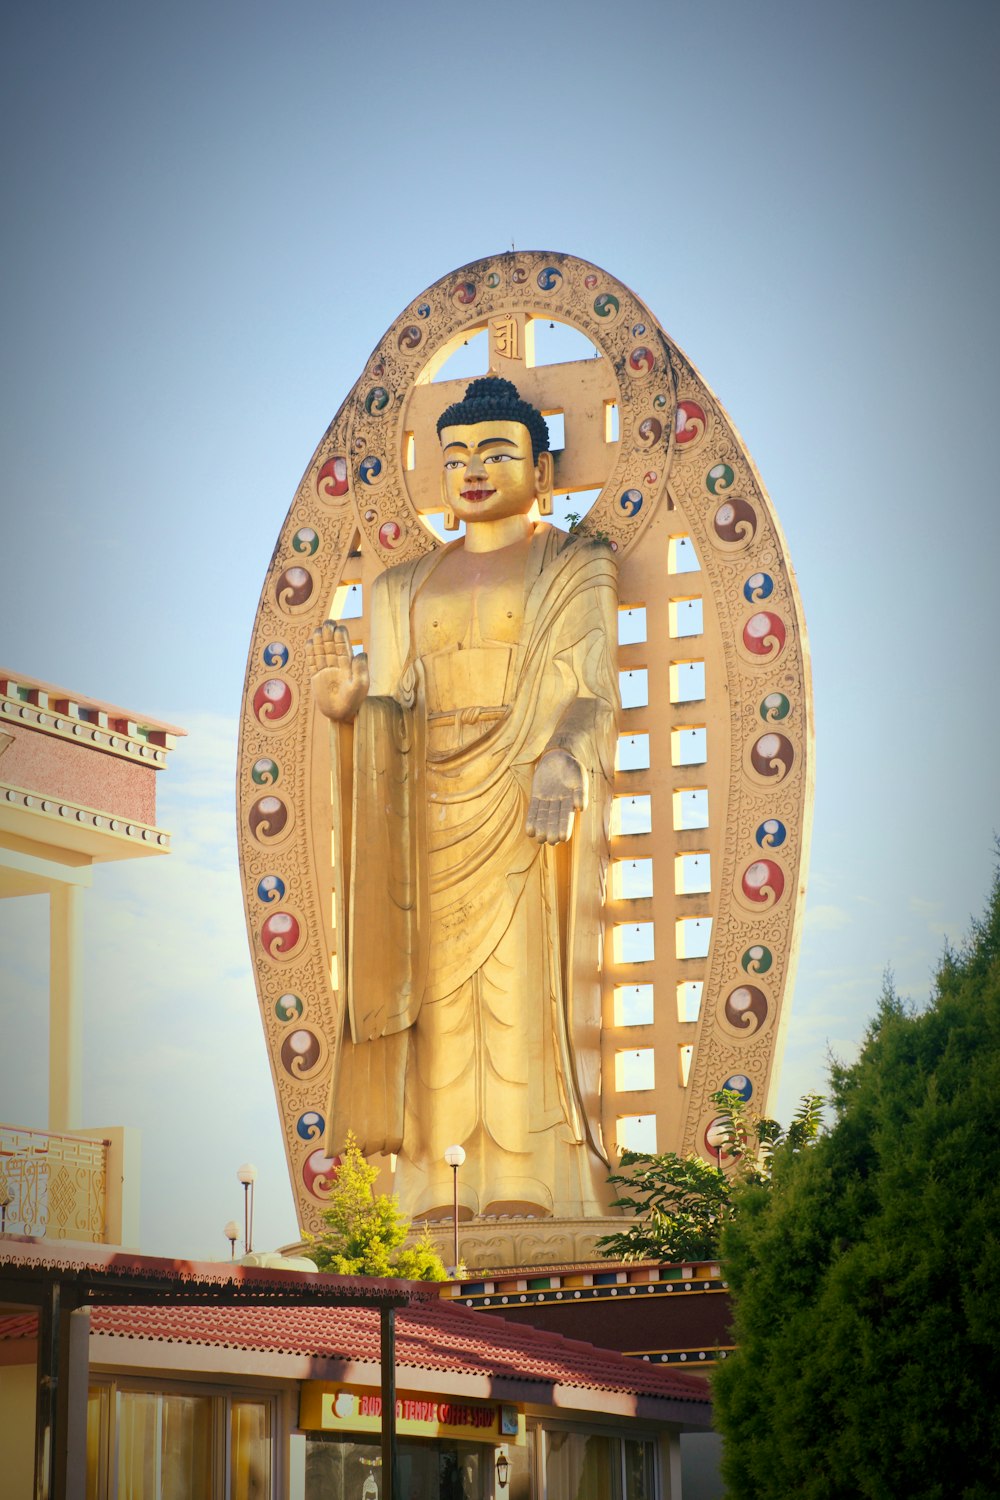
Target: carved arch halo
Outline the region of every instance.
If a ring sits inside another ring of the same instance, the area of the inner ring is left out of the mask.
[[[699,1148],[712,1113],[706,1097],[730,1074],[753,1074],[755,1103],[764,1103],[772,1069],[781,997],[791,977],[798,930],[796,888],[808,841],[812,716],[801,612],[779,529],[748,454],[711,391],[633,292],[598,267],[563,253],[516,252],[474,262],[442,278],[413,301],[384,334],[313,455],[284,522],[261,595],[248,659],[238,763],[239,842],[249,940],[293,1188],[302,1227],[315,1232],[330,1176],[317,1169],[316,1118],[325,1116],[342,1020],[339,953],[344,925],[336,819],[330,815],[328,726],[312,710],[305,646],[310,634],[357,590],[356,643],[365,643],[367,597],[376,573],[440,545],[426,514],[440,509],[436,417],[473,379],[435,379],[452,350],[485,329],[489,370],[509,378],[542,412],[565,412],[565,447],[556,459],[556,491],[600,490],[580,529],[606,537],[620,557],[621,604],[641,603],[648,613],[647,645],[622,648],[621,665],[648,667],[649,705],[623,714],[623,732],[648,724],[656,755],[650,771],[619,774],[615,794],[653,792],[654,826],[642,850],[626,839],[620,851],[650,853],[656,866],[656,960],[640,976],[655,983],[658,1150]],[[670,868],[693,839],[673,828],[670,799],[687,783],[709,788],[712,826],[693,840],[712,852],[712,892],[694,905],[715,923],[709,956],[697,965],[705,996],[695,1033],[676,1024],[672,989],[694,961],[675,962],[671,924],[692,909],[692,897],[670,896]],[[669,595],[698,588],[706,617],[699,652],[712,664],[710,688],[694,716],[709,727],[709,764],[671,773],[671,734],[693,714],[670,703],[670,660],[692,650],[668,630]],[[725,1000],[741,977],[740,954],[753,942],[770,952],[768,1040],[747,1048],[746,1031],[727,1022]],[[593,342],[597,358],[545,366],[530,362],[533,320],[568,324]],[[763,860],[753,830],[768,819],[785,829],[783,897],[756,902]],[[617,977],[610,958],[606,977],[604,1077],[615,1074]],[[667,557],[681,534],[688,537],[702,571],[667,579]],[[663,1087],[679,1045],[693,1040],[695,1052],[687,1088]],[[629,1103],[606,1086],[603,1129],[609,1141]],[[609,441],[605,413],[612,402],[618,409],[618,439]]]

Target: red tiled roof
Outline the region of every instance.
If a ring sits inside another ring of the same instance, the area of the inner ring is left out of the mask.
[[[703,1379],[635,1360],[557,1334],[440,1303],[403,1309],[396,1314],[397,1365],[474,1375],[490,1375],[594,1389],[643,1394],[708,1404],[709,1396]],[[93,1332],[134,1338],[237,1347],[256,1350],[378,1362],[380,1355],[379,1317],[373,1310],[324,1306],[313,1308],[263,1308],[99,1307],[92,1312]]]
[[[60,1272],[64,1283],[89,1287],[88,1300],[97,1300],[97,1286],[102,1302],[117,1297],[119,1283],[121,1302],[150,1299],[130,1296],[137,1286],[168,1296],[172,1293],[192,1294],[180,1299],[190,1301],[200,1292],[217,1296],[219,1301],[269,1304],[274,1299],[312,1304],[354,1298],[369,1303],[434,1300],[439,1296],[437,1284],[392,1279],[342,1276],[330,1273],[303,1273],[297,1269],[169,1259],[74,1242],[56,1242],[30,1237],[8,1236],[0,1240],[0,1282],[52,1278]]]
[[[698,1377],[634,1359],[553,1333],[437,1302],[405,1308],[396,1313],[396,1366],[616,1392],[709,1405],[708,1383]],[[91,1333],[125,1339],[210,1346],[376,1363],[380,1360],[379,1313],[370,1309],[323,1306],[301,1307],[162,1306],[94,1306],[91,1313]],[[33,1314],[0,1319],[0,1340],[33,1337],[36,1326]]]
[[[100,1247],[44,1244],[11,1237],[0,1243],[0,1282],[6,1273],[62,1272],[84,1292],[97,1277],[103,1300],[92,1304],[91,1328],[94,1335],[378,1363],[380,1356],[379,1302],[409,1298],[396,1314],[397,1364],[402,1367],[504,1378],[691,1402],[703,1408],[709,1404],[708,1384],[699,1377],[638,1360],[548,1331],[440,1301],[436,1285],[169,1260],[105,1250]],[[176,1287],[225,1287],[234,1306],[214,1300],[207,1306],[158,1301],[161,1295],[176,1297]],[[32,1337],[34,1314],[0,1318],[0,1340]],[[140,1283],[154,1293],[152,1305],[125,1304],[131,1288]],[[368,1307],[337,1305],[337,1297],[353,1295],[369,1300]],[[121,1286],[122,1303],[110,1302]]]

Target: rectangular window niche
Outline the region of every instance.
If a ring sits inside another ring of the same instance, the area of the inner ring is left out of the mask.
[[[708,788],[689,788],[677,791],[673,795],[673,825],[675,830],[703,829],[709,827]]]
[[[619,1152],[626,1150],[651,1154],[656,1153],[656,1115],[627,1115],[618,1117],[616,1123],[616,1139]]]
[[[616,757],[616,770],[626,772],[650,769],[650,745],[648,732],[631,735],[620,735],[617,742]]]
[[[613,959],[616,964],[631,964],[651,962],[655,958],[654,929],[652,922],[616,924],[613,929]]]
[[[652,1024],[654,1017],[654,987],[650,982],[640,984],[616,986],[614,992],[614,1025],[618,1027]]]
[[[633,900],[650,898],[653,894],[653,864],[652,859],[612,860],[612,897],[616,900]]]
[[[712,924],[712,918],[706,915],[683,918],[675,922],[675,952],[678,959],[704,958],[708,955]]]
[[[675,728],[671,733],[671,762],[673,766],[704,764],[707,759],[707,731],[705,726],[688,726]]]
[[[618,1093],[649,1090],[655,1086],[654,1054],[652,1047],[622,1050],[615,1053],[615,1086]]]
[[[652,829],[651,814],[651,798],[647,793],[633,796],[615,796],[612,802],[611,833],[612,837],[621,837],[650,833]]]
[[[670,701],[675,704],[704,700],[706,690],[705,665],[704,660],[691,660],[671,663],[669,672],[670,690]]]

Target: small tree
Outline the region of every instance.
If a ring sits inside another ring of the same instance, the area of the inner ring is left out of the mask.
[[[608,1181],[625,1190],[612,1204],[636,1215],[629,1228],[596,1241],[604,1256],[619,1259],[703,1260],[717,1257],[721,1232],[735,1210],[734,1190],[745,1182],[769,1188],[776,1149],[783,1147],[788,1153],[796,1153],[818,1137],[823,1100],[816,1094],[805,1095],[787,1132],[775,1120],[750,1113],[738,1093],[723,1089],[710,1096],[718,1110],[717,1125],[719,1154],[735,1163],[728,1170],[695,1154],[682,1157],[675,1153],[649,1154],[624,1151],[621,1158],[622,1171],[611,1175]]]
[[[373,1193],[379,1170],[366,1162],[351,1132],[342,1157],[328,1205],[322,1216],[329,1229],[319,1237],[311,1237],[310,1254],[320,1270],[342,1274],[440,1281],[447,1280],[447,1272],[426,1231],[412,1248],[403,1248],[411,1226],[399,1208],[395,1195]]]

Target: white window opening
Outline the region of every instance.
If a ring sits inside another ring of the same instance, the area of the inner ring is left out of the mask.
[[[678,1020],[683,1023],[696,1023],[699,1019],[702,1001],[703,987],[703,981],[685,981],[677,984],[676,991]]]
[[[612,801],[611,832],[612,837],[622,837],[650,833],[652,829],[651,818],[651,798],[648,794],[631,796],[615,796]]]
[[[330,612],[330,618],[336,621],[340,621],[359,618],[363,613],[363,589],[360,581],[344,581],[335,591]]]
[[[614,1022],[617,1027],[645,1025],[653,1024],[654,986],[650,983],[616,986],[614,992]]]
[[[674,883],[675,893],[686,895],[710,892],[711,886],[711,870],[709,853],[703,851],[675,855],[674,870]]]
[[[652,922],[616,924],[613,929],[613,958],[615,963],[621,965],[651,962],[655,957],[654,934],[654,926]]]
[[[703,600],[699,597],[670,599],[668,612],[669,622],[669,632],[671,637],[678,638],[701,635],[703,631]]]
[[[649,733],[640,733],[631,735],[622,735],[618,737],[616,753],[616,771],[627,772],[650,769]]]
[[[620,605],[618,611],[618,641],[620,645],[644,643],[647,637],[646,607],[641,605]]]
[[[653,894],[653,859],[630,859],[612,861],[612,895],[614,900],[630,900],[651,898]]]
[[[704,958],[708,955],[712,925],[712,918],[706,915],[679,919],[675,924],[675,952],[678,959]]]
[[[648,670],[644,668],[633,668],[618,672],[621,700],[623,710],[645,707],[648,703]]]
[[[700,571],[700,564],[691,537],[687,535],[678,535],[670,538],[668,545],[668,573],[673,574],[682,574]]]
[[[670,663],[670,701],[676,704],[702,700],[705,696],[705,664],[702,659]]]
[[[654,1050],[650,1047],[617,1051],[615,1055],[615,1086],[618,1093],[649,1090],[655,1086]]]
[[[675,728],[671,734],[671,764],[677,766],[703,764],[707,761],[707,731],[705,726],[692,726]]]
[[[656,1153],[656,1115],[629,1115],[618,1117],[616,1123],[616,1141],[619,1152],[626,1150],[642,1153],[652,1154]]]
[[[708,788],[686,788],[673,793],[674,830],[702,829],[709,826],[708,805]]]

